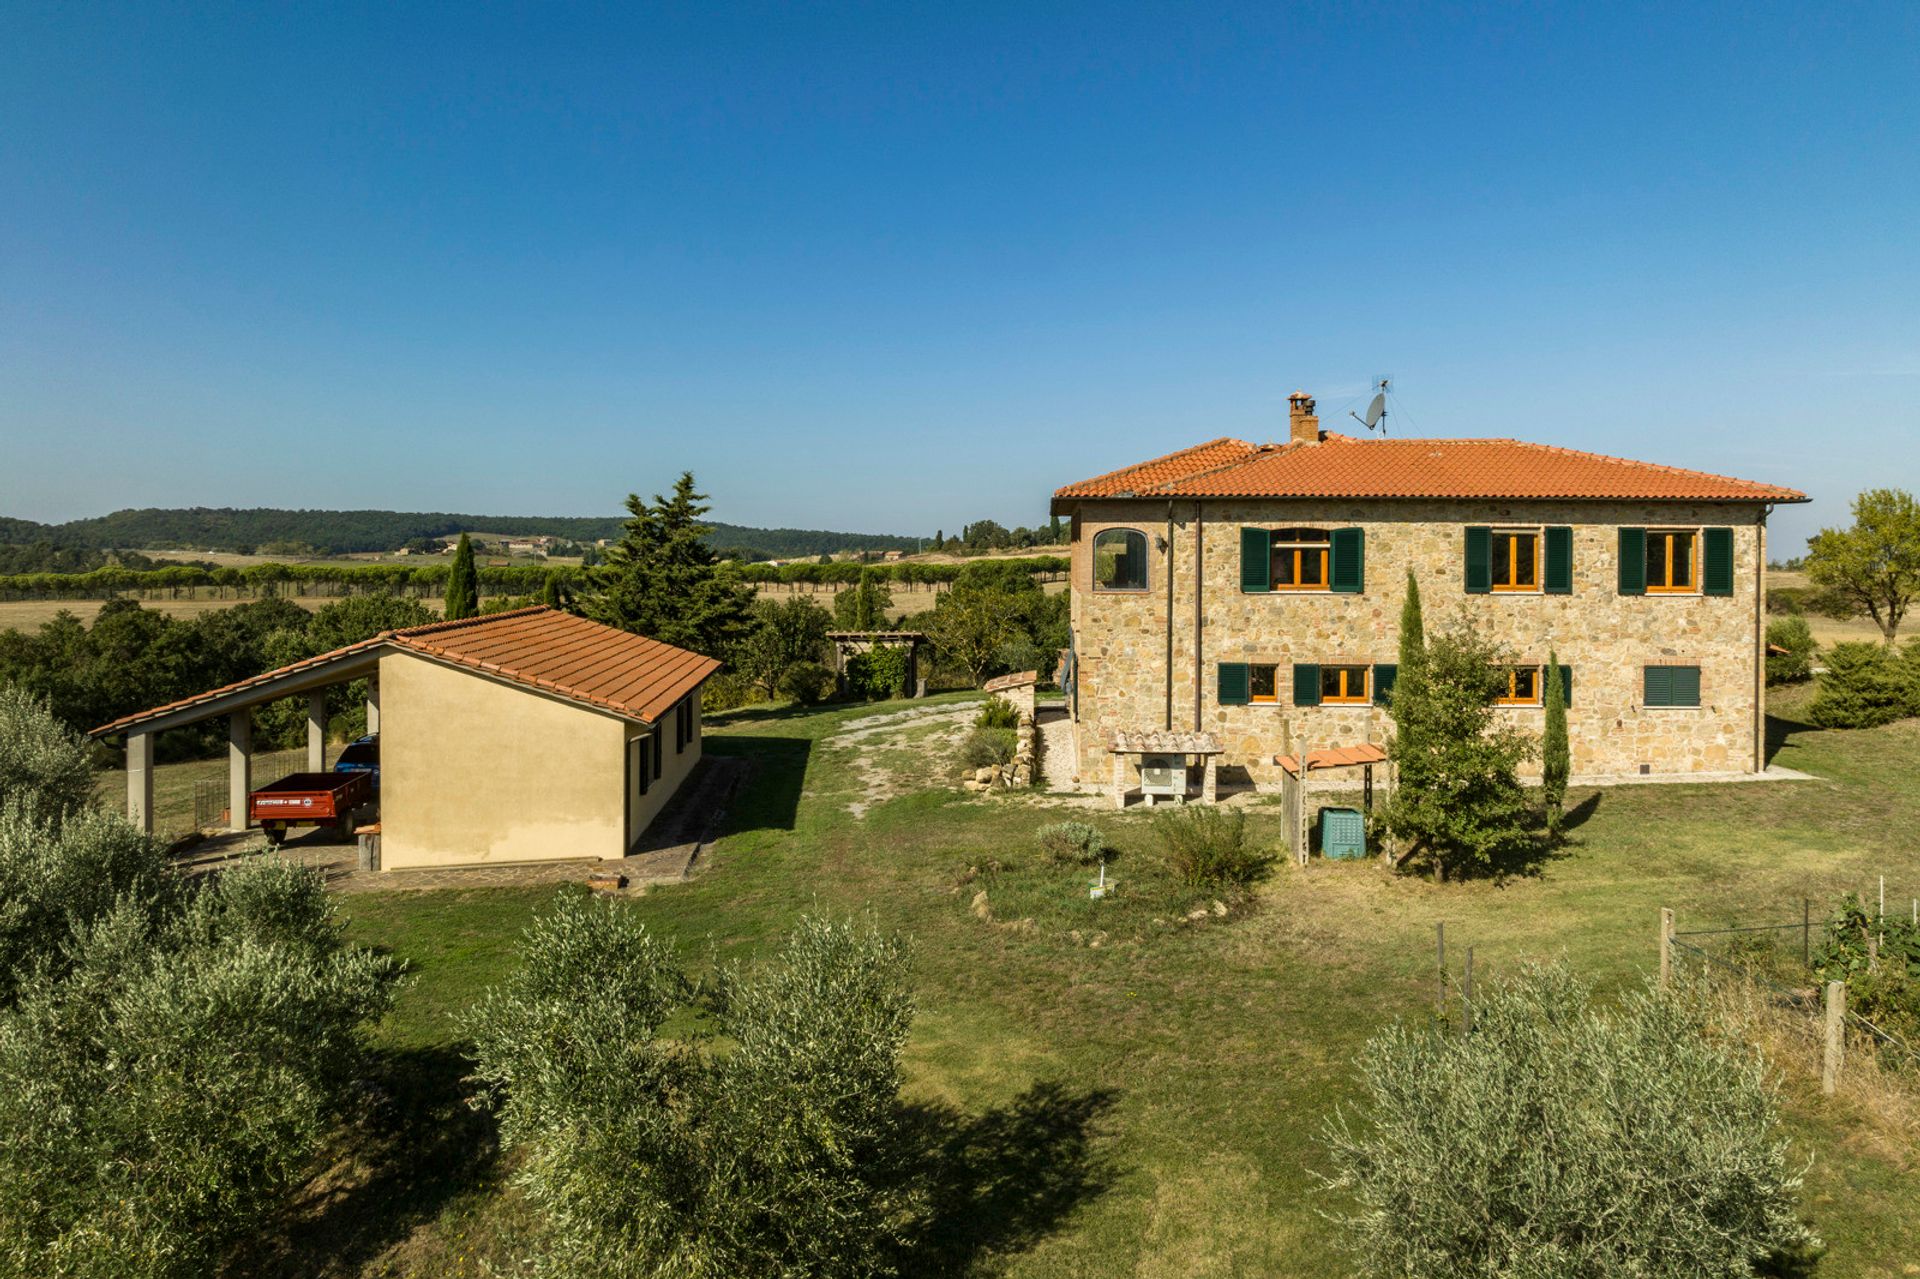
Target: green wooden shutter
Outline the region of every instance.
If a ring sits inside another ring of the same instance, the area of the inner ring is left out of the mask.
[[[1561,665],[1560,669],[1564,704],[1570,709],[1573,704],[1572,694],[1573,680],[1573,674],[1571,666]]]
[[[1293,701],[1296,706],[1316,706],[1320,704],[1321,673],[1319,664],[1296,663],[1293,668]]]
[[[1491,588],[1491,528],[1481,526],[1468,526],[1465,530],[1465,589],[1467,593],[1488,593]]]
[[[1709,527],[1703,530],[1703,556],[1702,591],[1706,596],[1731,596],[1733,592],[1734,564],[1733,531],[1730,527]]]
[[[1550,594],[1570,594],[1572,590],[1573,552],[1573,529],[1568,526],[1549,526],[1544,529],[1545,549],[1544,592]]]
[[[1364,530],[1360,528],[1334,529],[1330,535],[1330,590],[1337,593],[1362,593],[1364,589]]]
[[[1670,707],[1675,705],[1673,690],[1673,672],[1678,668],[1663,666],[1649,666],[1644,669],[1644,689],[1643,704],[1647,707]]]
[[[1622,595],[1644,595],[1646,587],[1646,536],[1644,528],[1623,527],[1618,530],[1618,593]]]
[[[1671,705],[1678,707],[1696,707],[1700,706],[1701,672],[1699,666],[1678,666],[1667,668],[1671,673]]]
[[[1390,705],[1392,691],[1397,680],[1397,664],[1382,663],[1373,665],[1373,688],[1372,699],[1375,705],[1386,706]]]
[[[1249,703],[1250,697],[1249,668],[1246,663],[1223,663],[1218,664],[1217,679],[1217,702],[1222,705],[1244,705]]]
[[[1261,528],[1242,527],[1241,532],[1241,588],[1243,592],[1268,592],[1271,588],[1271,531]]]

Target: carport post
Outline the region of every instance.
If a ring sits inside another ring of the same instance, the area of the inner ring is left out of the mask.
[[[245,831],[248,827],[248,797],[251,790],[252,725],[251,710],[243,709],[232,712],[229,717],[230,737],[229,762],[229,828],[234,831]]]
[[[321,772],[325,770],[325,748],[327,720],[325,690],[316,690],[308,694],[307,739],[307,772]]]
[[[151,835],[153,831],[153,808],[154,786],[153,763],[153,735],[149,733],[129,733],[126,740],[127,802],[127,815],[130,822],[144,833]]]

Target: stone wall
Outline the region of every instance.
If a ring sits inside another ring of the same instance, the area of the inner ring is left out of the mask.
[[[1238,501],[1174,502],[1170,537],[1165,499],[1083,502],[1074,516],[1071,586],[1079,685],[1076,748],[1081,784],[1098,786],[1108,771],[1104,743],[1116,729],[1158,728],[1167,722],[1170,690],[1172,728],[1213,732],[1225,746],[1223,781],[1275,782],[1272,755],[1292,750],[1301,736],[1313,747],[1387,741],[1391,722],[1374,706],[1295,707],[1291,698],[1291,666],[1297,662],[1368,665],[1396,661],[1398,621],[1409,566],[1419,579],[1428,634],[1468,621],[1509,651],[1515,664],[1544,664],[1550,647],[1575,674],[1568,718],[1574,777],[1755,770],[1762,766],[1763,675],[1759,571],[1765,552],[1762,508],[1750,503]],[[1243,525],[1365,529],[1365,589],[1362,594],[1241,592],[1239,531]],[[1617,588],[1617,529],[1622,526],[1734,528],[1734,594],[1621,596]],[[1464,527],[1572,525],[1575,567],[1572,594],[1468,594],[1464,587]],[[1148,588],[1139,592],[1091,592],[1091,540],[1100,530],[1118,527],[1138,529],[1149,537]],[[1217,700],[1217,667],[1222,662],[1274,663],[1281,669],[1278,703],[1222,707]],[[1642,667],[1662,663],[1698,664],[1702,672],[1699,708],[1667,709],[1642,706]],[[1536,732],[1544,712],[1535,706],[1501,711]],[[1170,671],[1168,569],[1173,575]],[[1196,637],[1195,577],[1201,584]]]

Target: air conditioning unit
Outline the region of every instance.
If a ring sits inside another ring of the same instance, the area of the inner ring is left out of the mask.
[[[1188,765],[1186,756],[1177,754],[1146,754],[1141,756],[1139,770],[1142,795],[1149,797],[1184,797],[1188,790]]]

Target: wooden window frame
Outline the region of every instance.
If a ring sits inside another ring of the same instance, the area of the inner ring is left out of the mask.
[[[1490,529],[1489,592],[1497,594],[1544,594],[1544,555],[1545,533],[1544,526],[1495,526]],[[1520,537],[1531,537],[1533,541],[1533,582],[1525,585],[1501,584],[1498,579],[1498,572],[1503,565],[1508,569],[1510,577],[1517,576],[1519,561],[1513,550]],[[1509,553],[1504,557],[1499,554],[1499,545],[1503,537],[1509,541]]]
[[[1344,706],[1372,706],[1372,664],[1350,664],[1321,664],[1320,669],[1321,692],[1319,705]],[[1327,691],[1329,675],[1337,675],[1338,694],[1330,695]],[[1359,673],[1359,687],[1357,694],[1350,686],[1349,677],[1354,671]]]
[[[1152,590],[1150,564],[1152,548],[1151,540],[1143,530],[1126,526],[1114,526],[1097,530],[1089,544],[1089,575],[1092,592],[1104,594],[1143,594]],[[1111,534],[1129,534],[1141,538],[1142,550],[1140,562],[1141,584],[1137,586],[1106,586],[1101,584],[1098,573],[1100,539]]]
[[[1248,705],[1277,705],[1281,703],[1279,677],[1280,664],[1274,663],[1248,663]],[[1255,672],[1264,670],[1270,673],[1271,689],[1270,693],[1264,696],[1256,694],[1254,690]]]
[[[1646,548],[1645,594],[1652,595],[1685,596],[1701,594],[1701,560],[1703,536],[1700,527],[1673,526],[1656,528],[1648,527],[1644,532]],[[1689,568],[1690,584],[1683,586],[1656,584],[1651,563],[1651,552],[1656,538],[1667,538],[1666,547],[1667,580],[1671,583],[1674,558],[1672,554],[1672,537],[1684,534],[1689,540]]]
[[[1289,528],[1269,531],[1269,591],[1275,593],[1332,593],[1331,577],[1332,567],[1332,529]],[[1306,556],[1318,552],[1320,581],[1313,583],[1300,583],[1301,568]],[[1274,571],[1278,555],[1283,552],[1291,552],[1292,583],[1281,583]],[[1307,540],[1296,537],[1280,538],[1277,533],[1299,534],[1302,530],[1323,534],[1322,540]]]
[[[1506,682],[1506,691],[1496,696],[1496,705],[1521,708],[1541,708],[1544,704],[1544,667],[1540,665],[1521,664],[1505,668]],[[1517,692],[1520,674],[1524,671],[1532,673],[1533,693],[1530,699],[1521,699]]]

